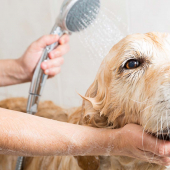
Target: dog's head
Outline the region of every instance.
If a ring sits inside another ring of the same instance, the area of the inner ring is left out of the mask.
[[[134,123],[142,125],[146,131],[153,133],[168,132],[170,125],[170,48],[170,35],[163,33],[148,33],[146,34],[139,34],[129,35],[113,47],[102,63],[96,77],[94,82],[90,87],[85,95],[83,104],[84,110],[82,118],[82,123],[97,127],[107,127],[118,128],[123,126],[128,123]]]

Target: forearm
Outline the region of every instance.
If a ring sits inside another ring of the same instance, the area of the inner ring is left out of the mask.
[[[118,130],[100,129],[82,126],[60,122],[52,120],[30,115],[18,112],[10,111],[11,110],[0,109],[0,126],[1,124],[0,133],[0,148],[3,148],[0,152],[2,154],[8,154],[28,156],[36,156],[41,155],[45,156],[52,155],[104,155],[109,154],[110,149],[112,150],[112,154],[114,154],[111,147],[115,147],[115,155],[116,153],[116,147],[112,145],[117,143],[118,137],[117,139]]]
[[[27,77],[29,76],[25,74],[27,73],[24,73],[23,69],[20,64],[19,59],[15,60],[11,60],[13,59],[9,60],[0,60],[0,87],[5,86],[17,84],[23,83],[27,81],[26,77]]]

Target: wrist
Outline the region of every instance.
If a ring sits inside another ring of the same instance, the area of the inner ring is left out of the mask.
[[[101,155],[106,156],[115,155],[119,155],[120,147],[121,147],[120,143],[121,133],[121,129],[102,129],[94,128],[88,130],[88,133],[83,133],[84,140],[83,141],[85,142],[80,141],[77,143],[81,143],[82,145],[78,148],[83,148],[84,155]],[[78,139],[76,139],[76,141],[80,140]]]
[[[123,156],[130,156],[130,158],[133,154],[134,149],[138,147],[135,147],[140,144],[142,140],[142,135],[141,137],[142,133],[141,128],[139,125],[132,124],[128,124],[118,130],[120,131],[118,132],[116,137],[117,141],[115,141],[116,145],[115,144],[115,149],[116,155]]]
[[[119,155],[121,150],[122,150],[122,128],[118,129],[109,129],[107,132],[106,137],[107,135],[105,146],[106,150],[105,153],[106,151],[105,155],[107,156],[114,155]]]
[[[27,68],[23,61],[22,62],[22,58],[20,58],[13,61],[16,63],[16,64],[18,68],[19,74],[18,72],[18,77],[22,83],[31,81],[32,77],[32,72],[28,69]]]
[[[26,74],[21,64],[19,59],[14,59],[16,60],[9,59],[11,60],[1,60],[0,63],[0,69],[1,69],[0,73],[0,77],[1,81],[0,86],[5,86],[17,84],[23,83],[29,81],[28,76],[28,74]]]

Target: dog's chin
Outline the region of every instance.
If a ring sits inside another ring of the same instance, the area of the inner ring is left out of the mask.
[[[156,133],[152,133],[153,136],[161,140],[163,140],[170,141],[170,132],[166,131],[168,130],[162,130],[164,131],[160,131]]]

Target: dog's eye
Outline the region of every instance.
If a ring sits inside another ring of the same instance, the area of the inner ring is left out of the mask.
[[[125,68],[128,69],[133,69],[139,67],[140,63],[138,60],[132,59],[128,61],[127,61],[125,65]]]

